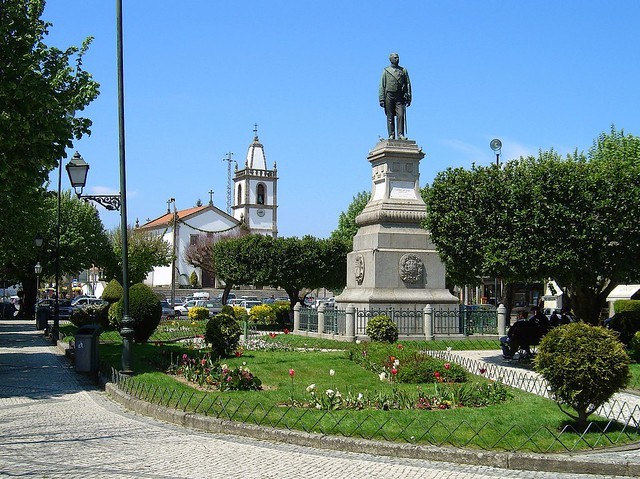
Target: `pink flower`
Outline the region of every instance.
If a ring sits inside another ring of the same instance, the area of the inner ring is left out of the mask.
[[[206,364],[206,360],[204,359],[201,360],[201,365],[205,366],[204,365]]]
[[[451,364],[449,363],[445,363],[444,366],[445,369],[449,370],[451,368]]]
[[[295,374],[295,370],[294,369],[291,369],[289,370],[289,374],[292,378]]]
[[[396,370],[398,369],[392,368],[391,370],[391,374],[394,375],[396,375],[398,371]]]

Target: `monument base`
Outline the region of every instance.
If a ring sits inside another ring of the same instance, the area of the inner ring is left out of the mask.
[[[419,180],[419,161],[425,155],[413,140],[382,140],[369,154],[368,159],[372,165],[372,193],[370,201],[356,219],[359,229],[353,240],[353,251],[347,255],[347,284],[343,293],[336,297],[336,304],[342,308],[350,304],[358,309],[371,310],[391,308],[421,310],[428,304],[435,308],[451,309],[459,303],[458,299],[447,290],[445,284],[445,269],[428,232],[420,225],[426,216],[426,206],[420,195]]]

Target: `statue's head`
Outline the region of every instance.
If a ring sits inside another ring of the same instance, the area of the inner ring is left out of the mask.
[[[399,61],[399,55],[396,53],[392,53],[389,55],[389,59],[392,65],[398,65]]]

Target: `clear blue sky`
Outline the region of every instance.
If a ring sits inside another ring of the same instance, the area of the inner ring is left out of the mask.
[[[213,1],[123,0],[128,218],[130,224],[163,214],[167,199],[175,196],[178,209],[192,207],[199,198],[206,204],[212,188],[216,207],[226,209],[227,163],[222,160],[229,151],[242,167],[256,122],[269,165],[278,162],[279,235],[328,237],[356,193],[371,188],[371,170],[365,156],[386,133],[385,118],[377,100],[378,80],[391,52],[399,52],[401,65],[409,70],[415,99],[408,111],[408,136],[422,147],[427,156],[421,163],[421,186],[432,181],[436,173],[449,167],[489,164],[496,159],[488,144],[493,137],[503,141],[503,161],[552,148],[563,153],[588,149],[595,137],[613,124],[631,134],[640,135],[639,2],[635,1],[388,1]],[[116,74],[115,1],[49,0],[43,18],[53,23],[46,43],[60,47],[79,45],[86,36],[96,37],[83,63],[101,85],[101,95],[85,112],[93,121],[92,135],[74,145],[91,167],[86,191],[91,194],[119,192]],[[107,229],[119,225],[119,214],[99,209]],[[68,179],[63,172],[63,188],[69,188]]]

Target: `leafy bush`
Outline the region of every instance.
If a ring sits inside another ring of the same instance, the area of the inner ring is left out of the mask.
[[[276,324],[276,314],[275,310],[271,306],[266,304],[261,305],[257,305],[251,308],[249,315],[249,320],[252,322],[262,324]]]
[[[89,324],[100,324],[104,328],[109,328],[109,322],[108,313],[110,306],[107,302],[103,304],[91,304],[73,308],[70,320],[74,325],[78,327]]]
[[[401,359],[397,368],[398,372],[396,378],[397,381],[403,383],[412,383],[417,384],[434,382],[434,380],[448,383],[453,382],[465,382],[468,378],[468,374],[464,368],[456,364],[447,362],[443,364],[443,361],[426,355],[418,354],[402,360]]]
[[[162,307],[159,299],[149,287],[141,283],[137,283],[130,287],[129,292],[129,315],[134,321],[134,340],[138,343],[143,343],[147,341],[153,333],[160,322],[162,314]],[[118,302],[113,304],[109,311],[109,321],[112,326],[119,331],[122,329],[123,305],[122,297]]]
[[[572,323],[552,329],[541,341],[534,362],[536,371],[544,377],[561,410],[584,428],[588,417],[610,398],[613,394],[627,385],[629,380],[629,358],[622,343],[616,338],[616,333],[601,327],[589,325],[585,323]],[[575,414],[565,409],[566,405],[574,410]]]
[[[237,320],[237,321],[241,323],[248,320],[249,316],[246,310],[247,309],[242,306],[234,305],[232,306],[233,310],[233,315]]]
[[[200,306],[196,306],[189,309],[188,314],[189,319],[193,321],[203,321],[209,318],[210,314],[209,310],[207,308]]]
[[[237,348],[241,334],[240,326],[234,316],[222,313],[220,313],[210,318],[207,323],[205,333],[205,341],[212,346],[212,354],[216,357],[229,357]]]
[[[291,311],[290,302],[286,301],[278,301],[269,305],[274,311],[276,315],[276,321],[279,326],[285,327],[292,326]]]
[[[119,282],[115,279],[112,279],[105,287],[100,298],[110,303],[108,304],[113,304],[120,300],[123,294],[123,289]]]
[[[398,337],[398,330],[397,326],[390,318],[385,315],[378,315],[369,319],[366,328],[367,335],[372,341],[393,343],[397,341]]]
[[[171,364],[167,372],[174,375],[182,376],[188,381],[196,383],[201,386],[212,386],[217,388],[222,391],[236,390],[245,391],[261,389],[261,380],[252,374],[248,367],[244,365],[231,369],[225,364],[221,365],[216,361],[212,361],[210,355],[197,358],[191,358],[185,353],[175,364]]]
[[[611,320],[609,327],[620,334],[620,340],[625,344],[629,344],[636,332],[640,331],[640,301],[636,300],[619,300],[614,303],[615,313]]]
[[[640,331],[637,331],[629,344],[630,349],[629,353],[633,360],[637,362],[640,361]]]

